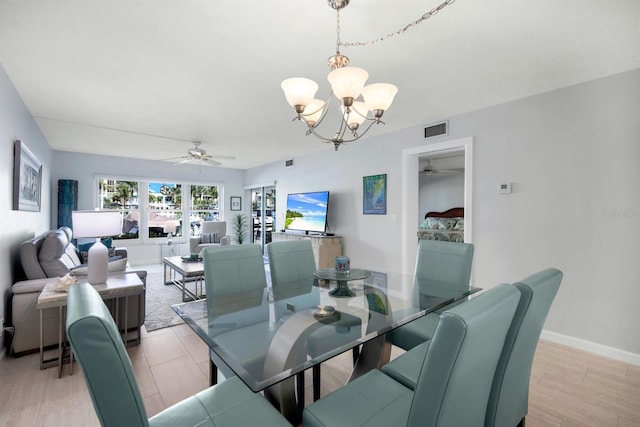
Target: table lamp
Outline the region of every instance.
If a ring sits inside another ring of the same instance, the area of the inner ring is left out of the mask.
[[[167,233],[167,244],[170,245],[172,244],[172,234],[176,232],[177,226],[176,222],[172,221],[168,221],[164,223],[163,230],[164,233]]]
[[[76,238],[96,238],[96,242],[91,247],[88,252],[87,264],[88,272],[88,282],[93,285],[105,283],[108,277],[108,249],[101,241],[101,237],[120,235],[122,232],[122,217],[120,213],[116,211],[72,211],[72,222],[73,236]]]

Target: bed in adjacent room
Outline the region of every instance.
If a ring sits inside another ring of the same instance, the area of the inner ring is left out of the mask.
[[[417,232],[418,239],[429,240],[435,240],[457,242],[464,242],[464,207],[455,207],[443,212],[428,212],[425,216],[425,220],[420,226]]]

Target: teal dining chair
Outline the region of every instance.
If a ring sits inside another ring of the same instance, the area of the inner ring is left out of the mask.
[[[562,279],[562,272],[553,268],[548,268],[514,284],[521,294],[519,303],[503,347],[492,384],[488,403],[485,427],[507,427],[524,426],[524,419],[528,411],[528,397],[530,373],[535,352],[544,322]],[[415,389],[421,369],[421,362],[429,348],[428,341],[398,357],[383,367],[382,371],[410,389]]]
[[[486,427],[510,427],[519,426],[524,427],[526,416],[528,412],[528,398],[531,369],[535,353],[544,323],[564,275],[559,269],[550,268],[532,275],[514,284],[520,291],[522,295],[516,316],[507,337],[503,351],[497,367],[487,408]]]
[[[290,425],[278,411],[270,405],[262,395],[253,393],[237,378],[231,378],[214,387],[209,388],[166,409],[152,417],[148,418],[131,363],[119,332],[109,312],[97,291],[88,282],[71,286],[68,292],[66,332],[73,352],[82,369],[97,417],[103,427],[139,427],[222,426],[255,425],[284,426]]]
[[[462,427],[481,426],[485,417],[491,386],[500,355],[520,297],[518,290],[512,284],[502,284],[491,289],[465,303],[443,312],[423,358],[415,389],[409,388],[379,370],[373,370],[307,407],[303,414],[303,424],[308,427],[327,426],[391,426]]]
[[[311,292],[311,287],[317,283],[313,274],[316,270],[315,258],[310,240],[287,241],[271,242],[266,246],[269,262],[272,290],[278,318],[282,319],[293,312],[317,307],[320,303],[319,294]],[[328,329],[320,329],[311,334],[308,339],[308,348],[311,356],[323,353],[326,348],[334,348],[340,345],[337,341],[344,342],[354,341],[361,336],[361,319],[344,313],[340,320],[334,323],[335,328],[340,330],[340,334],[331,334]],[[320,398],[321,372],[320,364],[315,364],[312,369],[313,375],[313,395],[314,401]],[[302,393],[304,387],[303,374],[297,377],[299,393]],[[357,348],[354,348],[354,360],[357,356]]]
[[[220,322],[209,321],[209,333],[218,337],[219,345],[223,346],[225,340],[235,340],[240,334],[247,345],[244,354],[236,356],[243,358],[246,364],[251,359],[251,365],[258,366],[264,363],[262,349],[268,347],[273,334],[269,327],[268,307],[263,303],[266,298],[267,283],[261,246],[257,244],[214,246],[203,249],[202,254],[203,259],[207,309],[210,318],[224,316],[227,312],[242,310],[240,315],[232,315],[233,319],[226,317],[220,317]],[[212,351],[210,351],[210,385],[216,385],[219,369],[226,378],[234,375],[230,368]],[[232,325],[239,333],[226,330],[220,325]],[[252,352],[252,348],[257,350]]]
[[[416,281],[431,287],[441,287],[445,289],[463,289],[469,286],[474,250],[474,246],[469,243],[452,242],[429,240],[420,240],[416,259],[415,272]],[[436,310],[386,334],[386,340],[392,344],[405,350],[409,350],[427,341],[432,337],[439,318],[439,314],[443,310]]]

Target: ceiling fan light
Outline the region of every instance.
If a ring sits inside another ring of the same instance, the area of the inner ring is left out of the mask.
[[[283,90],[288,103],[293,107],[300,106],[306,107],[313,99],[318,89],[318,84],[312,80],[305,78],[295,77],[297,78],[290,78],[285,80],[281,83],[281,87]]]
[[[322,115],[325,103],[323,100],[317,99],[312,99],[305,109],[306,114],[301,115],[306,119],[307,123],[311,126],[315,125]]]
[[[368,110],[374,111],[377,110],[381,110],[386,111],[391,105],[398,90],[397,86],[387,83],[374,83],[364,87],[362,91],[362,95],[367,106]]]
[[[345,67],[333,70],[328,74],[327,78],[331,85],[333,93],[340,99],[349,98],[357,98],[361,93],[368,76],[368,72],[362,68],[354,67]]]

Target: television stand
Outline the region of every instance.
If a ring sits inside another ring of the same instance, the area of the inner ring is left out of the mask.
[[[310,239],[312,246],[316,265],[318,269],[334,268],[335,264],[335,256],[342,256],[342,237],[329,233],[307,234],[301,233],[277,232],[272,232],[272,241],[301,240]]]

